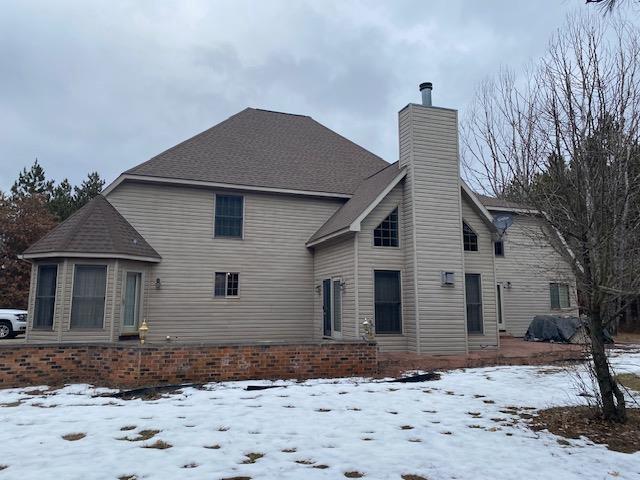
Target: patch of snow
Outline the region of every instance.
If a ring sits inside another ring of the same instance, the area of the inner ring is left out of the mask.
[[[114,391],[85,385],[70,385],[55,391],[45,387],[0,390],[0,404],[22,403],[16,406],[0,407],[0,444],[6,446],[0,458],[0,464],[9,466],[0,472],[0,479],[112,480],[125,475],[136,475],[138,479],[218,479],[244,475],[256,479],[341,479],[347,471],[363,472],[366,479],[399,479],[402,474],[415,474],[431,479],[583,479],[588,471],[590,478],[640,479],[640,453],[628,454],[610,451],[585,439],[569,440],[570,446],[559,445],[554,434],[529,430],[523,420],[509,413],[509,407],[546,408],[550,406],[585,403],[571,369],[552,366],[511,366],[460,370],[443,373],[441,380],[421,383],[391,383],[363,378],[210,383],[202,389],[188,387],[157,400],[125,400],[97,395]],[[611,361],[618,370],[640,373],[640,352],[615,351]],[[161,430],[149,440],[133,441],[141,430]],[[142,448],[159,440],[173,445],[167,449]],[[87,436],[75,441],[63,440],[62,435],[84,432]],[[244,463],[251,452],[265,454],[253,463]],[[283,387],[247,392],[248,385]]]

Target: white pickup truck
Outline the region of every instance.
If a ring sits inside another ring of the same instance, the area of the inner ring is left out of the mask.
[[[0,309],[0,340],[14,337],[19,334],[24,334],[26,330],[27,316],[27,311],[14,309]]]

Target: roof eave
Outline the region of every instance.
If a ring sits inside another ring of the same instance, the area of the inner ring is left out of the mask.
[[[497,233],[498,229],[493,222],[493,217],[490,212],[480,201],[471,189],[466,183],[463,179],[460,179],[460,183],[462,191],[464,192],[471,201],[474,208],[480,215],[485,224],[486,224],[493,233]]]
[[[160,263],[162,259],[159,257],[118,253],[89,252],[51,251],[53,252],[31,253],[26,253],[17,256],[19,259],[28,260],[33,260],[49,258],[88,258],[111,259],[121,259],[141,261],[151,263]]]
[[[127,173],[123,173],[115,180],[103,190],[102,195],[107,196],[122,183],[127,180],[149,183],[194,186],[198,187],[223,188],[237,190],[253,191],[297,195],[319,197],[342,198],[351,198],[352,194],[333,192],[310,191],[246,185],[183,179],[142,175]]]

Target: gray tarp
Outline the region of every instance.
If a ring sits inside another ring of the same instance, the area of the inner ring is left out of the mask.
[[[548,315],[540,315],[534,317],[525,335],[525,340],[530,341],[548,341],[570,343],[571,339],[580,329],[584,327],[583,321],[576,317],[563,317]]]

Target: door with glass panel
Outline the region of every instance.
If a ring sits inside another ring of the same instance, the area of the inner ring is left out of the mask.
[[[142,274],[139,272],[126,272],[124,282],[124,288],[122,324],[122,329],[123,333],[132,333],[137,332],[140,321],[140,311],[142,284]]]

